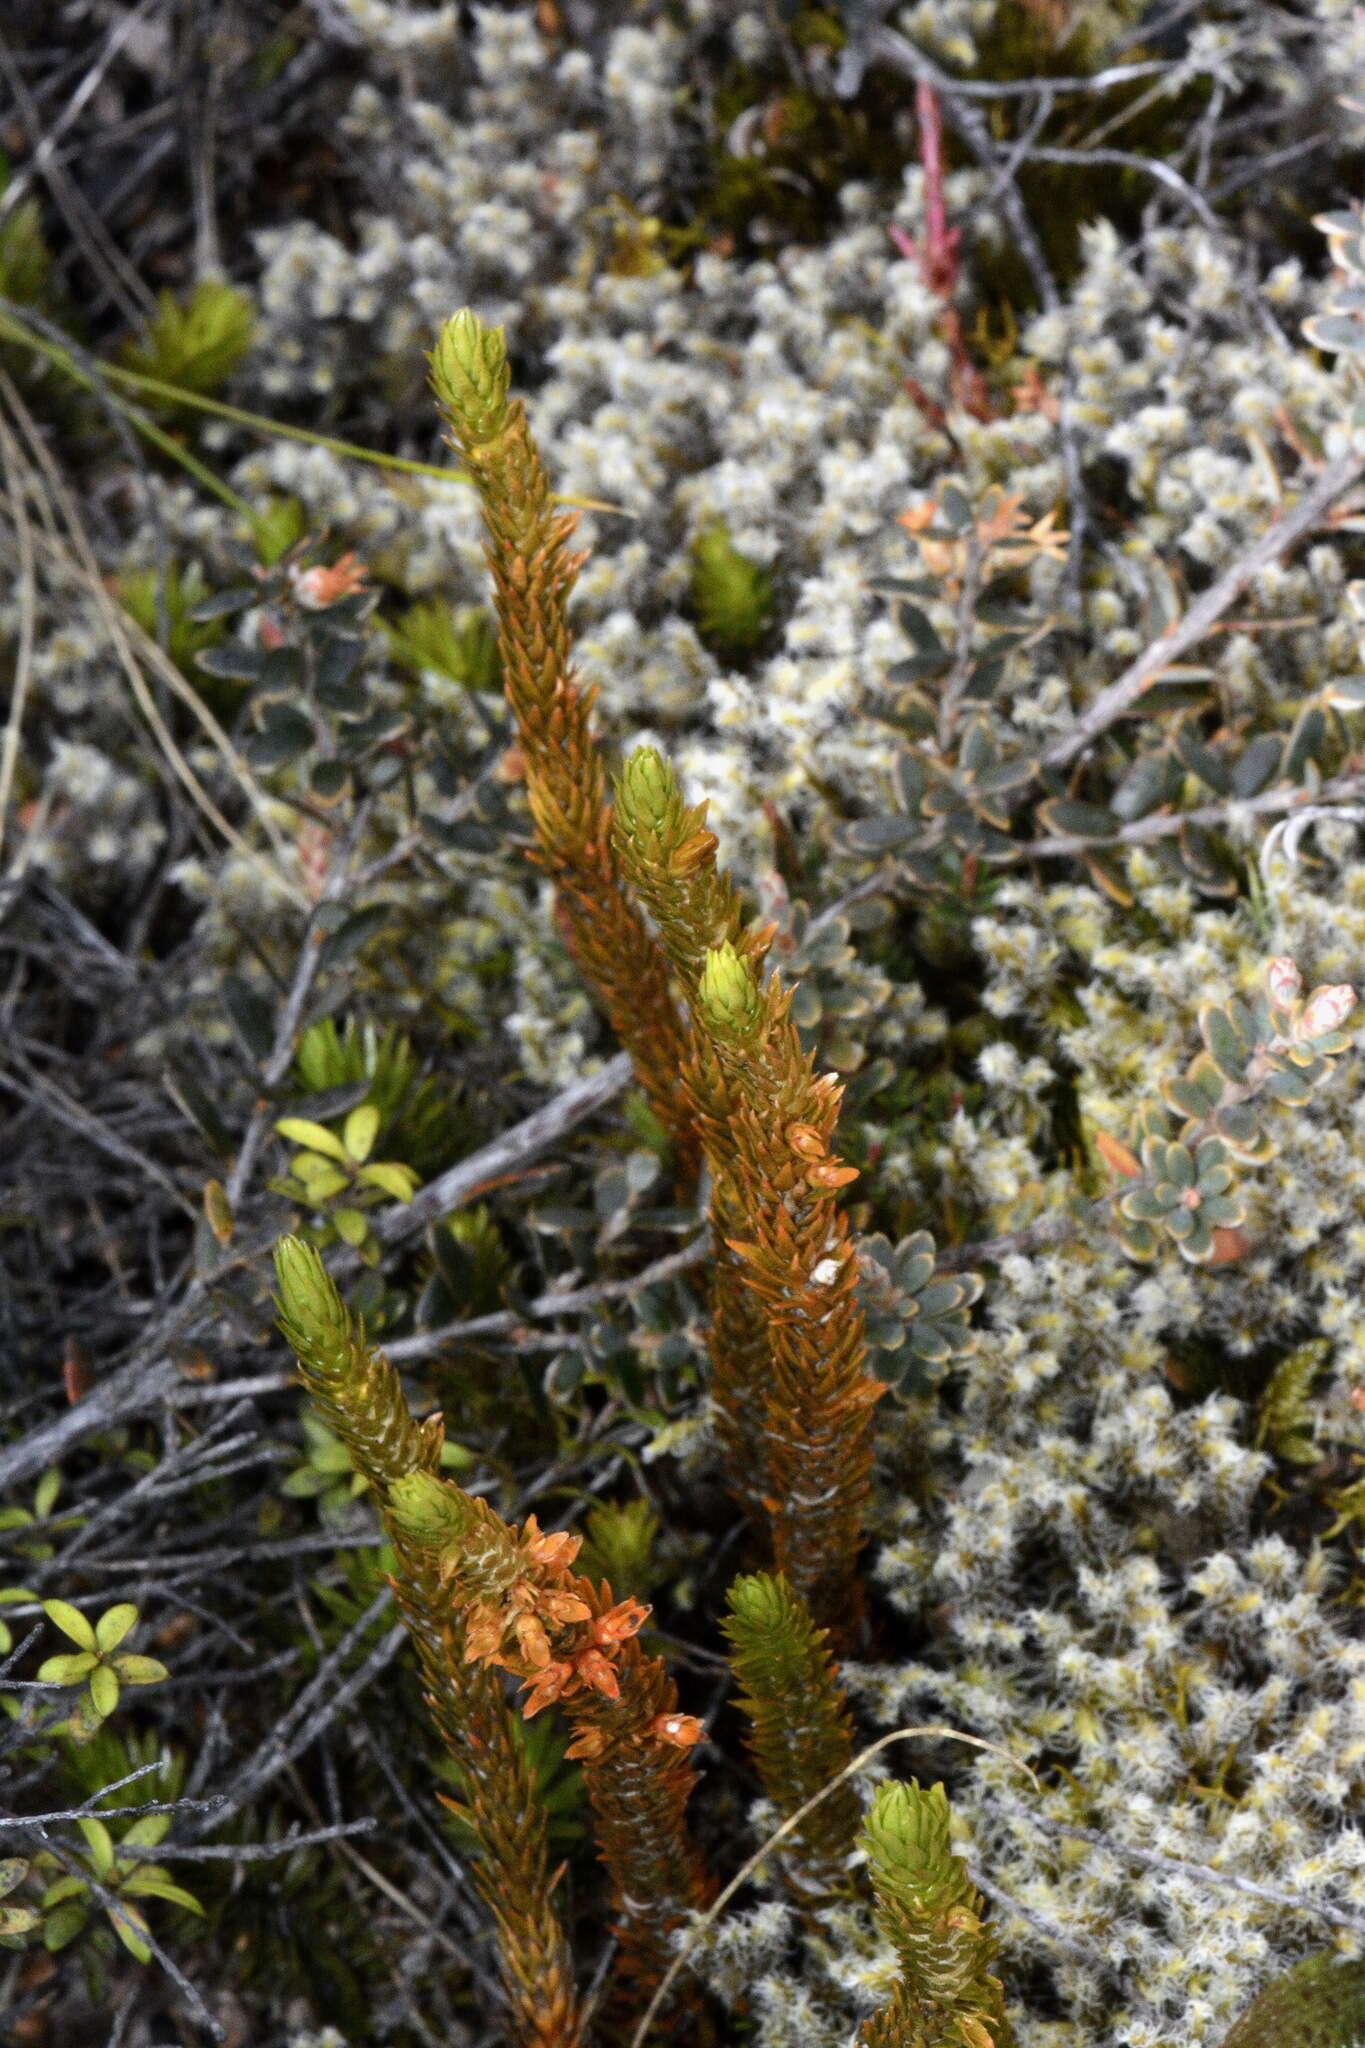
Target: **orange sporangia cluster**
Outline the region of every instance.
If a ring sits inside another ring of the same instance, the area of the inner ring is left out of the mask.
[[[464,1784],[463,1815],[481,1852],[472,1860],[471,1875],[495,1921],[500,1971],[508,1999],[508,2048],[582,2048],[583,2018],[568,1941],[552,1894],[546,1814],[496,1672],[467,1660],[438,1557],[385,1516],[397,1563],[392,1582],[396,1602],[419,1659],[427,1703],[443,1743],[461,1768]],[[367,1346],[312,1247],[286,1238],[276,1252],[283,1328],[314,1400],[378,1498],[402,1484],[431,1479],[440,1457],[442,1425],[414,1422],[391,1361]]]
[[[689,1752],[703,1736],[700,1722],[679,1711],[676,1688],[660,1658],[646,1654],[637,1638],[650,1610],[634,1598],[617,1602],[607,1582],[597,1585],[571,1571],[581,1539],[566,1532],[543,1533],[533,1515],[519,1530],[504,1522],[489,1502],[427,1472],[388,1488],[386,1515],[410,1550],[416,1546],[444,1592],[465,1670],[508,1669],[528,1688],[522,1712],[531,1717],[553,1703],[562,1707],[573,1730],[568,1755],[582,1762],[599,1852],[611,1880],[621,1955],[618,1995],[627,2008],[652,1991],[671,1958],[671,1935],[689,1912],[703,1905],[710,1891],[684,1815],[696,1777]]]
[[[465,1659],[509,1670],[524,1681],[523,1715],[529,1720],[555,1702],[572,1702],[576,1695],[592,1691],[608,1701],[620,1700],[619,1651],[645,1624],[651,1610],[633,1597],[613,1603],[609,1585],[594,1589],[589,1580],[567,1576],[582,1539],[562,1532],[543,1536],[533,1515],[522,1528],[521,1544],[530,1563],[556,1575],[551,1578],[520,1576],[497,1598],[471,1600],[465,1615]],[[660,1725],[648,1724],[654,1739],[689,1748],[702,1737],[701,1723],[677,1713],[655,1717]],[[602,1755],[608,1739],[601,1728],[581,1729],[566,1754],[578,1758]]]

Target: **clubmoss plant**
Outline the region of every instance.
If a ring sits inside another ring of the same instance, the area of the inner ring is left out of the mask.
[[[690,1177],[697,1155],[675,1082],[684,1044],[663,954],[621,885],[611,838],[603,764],[589,727],[595,690],[579,690],[572,669],[566,602],[585,557],[567,551],[577,516],[553,511],[548,476],[529,432],[522,402],[509,396],[510,376],[502,330],[489,330],[467,309],[448,321],[430,358],[432,383],[455,446],[479,489],[498,624],[498,649],[508,702],[516,718],[523,772],[538,845],[532,857],[556,882],[558,908],[570,953],[601,997],[613,1027],[633,1057],[652,1109],[676,1141],[682,1177]]]
[[[393,1515],[389,1499],[398,1484],[432,1476],[439,1462],[444,1429],[438,1417],[420,1425],[412,1418],[393,1366],[368,1346],[328,1277],[316,1248],[286,1237],[275,1254],[282,1328],[322,1418],[346,1444],[356,1470],[378,1493],[398,1561],[392,1588],[420,1660],[428,1704],[442,1741],[461,1768],[465,1794],[461,1810],[480,1847],[473,1874],[497,1926],[502,1977],[511,2008],[513,2036],[525,2048],[574,2048],[581,2038],[581,2021],[569,1950],[550,1882],[545,1816],[498,1681],[487,1663],[470,1660],[463,1625],[444,1584],[438,1558],[424,1542],[413,1540]]]
[[[712,1353],[713,1390],[738,1491],[768,1511],[777,1566],[839,1644],[855,1631],[860,1602],[857,1568],[871,1465],[871,1416],[885,1385],[867,1373],[856,1259],[836,1192],[858,1176],[831,1150],[842,1090],[834,1074],[818,1077],[790,1015],[792,996],[776,974],[761,986],[757,974],[774,929],[742,933],[738,892],[715,871],[715,837],[704,829],[705,806],[686,809],[671,771],[655,749],[637,749],[618,781],[614,828],[619,858],[654,920],[689,1004],[694,1036],[681,1075],[714,1179],[713,1225],[732,1262],[718,1262]]]
[[[851,1715],[823,1631],[815,1629],[806,1604],[781,1576],[753,1574],[732,1583],[725,1626],[741,1691],[737,1702],[750,1721],[750,1747],[766,1793],[783,1821],[790,1817],[849,1765],[853,1752]],[[796,1899],[805,1904],[852,1894],[849,1864],[861,1814],[854,1788],[847,1783],[821,1800],[796,1830],[792,1851],[783,1858],[782,1871]]]
[[[484,1501],[435,1474],[443,1431],[440,1419],[415,1424],[389,1361],[366,1345],[312,1247],[287,1237],[276,1250],[282,1326],[320,1409],[347,1442],[358,1469],[378,1490],[398,1562],[393,1588],[422,1662],[429,1706],[467,1789],[459,1812],[484,1849],[479,1881],[499,1923],[504,1974],[524,2040],[544,2044],[577,2042],[580,2026],[568,1954],[547,1878],[545,1815],[537,1802],[524,1746],[514,1738],[495,1670],[511,1671],[527,1690],[522,1710],[527,1718],[561,1702],[575,1732],[566,1756],[582,1761],[600,1854],[611,1882],[620,1955],[608,2010],[622,2015],[653,1990],[669,1961],[671,1932],[709,1893],[683,1814],[694,1781],[690,1752],[702,1734],[701,1723],[679,1711],[676,1689],[661,1660],[645,1653],[636,1639],[649,1609],[569,1571],[582,1539],[566,1534],[542,1534],[533,1516],[515,1530]]]
[[[859,2037],[861,2048],[1012,2048],[1014,2037],[1004,2013],[1002,1987],[989,1970],[998,1943],[980,1919],[982,1902],[961,1859],[951,1852],[949,1803],[941,1783],[925,1792],[913,1779],[909,1784],[893,1781],[879,1787],[863,1832],[881,1928],[895,1950],[901,1975],[890,2002],[864,2025]]]

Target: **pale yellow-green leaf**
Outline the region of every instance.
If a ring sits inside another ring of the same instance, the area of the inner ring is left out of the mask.
[[[68,1945],[82,1929],[88,1916],[83,1900],[71,1899],[56,1907],[50,1915],[45,1916],[43,1938],[46,1949],[53,1954]]]
[[[350,1112],[344,1125],[343,1140],[346,1152],[355,1161],[362,1162],[368,1159],[378,1132],[380,1123],[380,1112],[373,1103],[363,1103]]]
[[[275,1128],[285,1138],[295,1144],[307,1147],[344,1164],[347,1155],[341,1141],[326,1127],[309,1119],[292,1117],[287,1117],[277,1121]]]
[[[121,1888],[124,1895],[155,1896],[204,1917],[204,1909],[195,1897],[164,1874],[159,1874],[149,1871],[140,1871],[125,1880]]]
[[[97,1712],[105,1719],[115,1711],[119,1696],[119,1677],[110,1664],[100,1664],[91,1674],[89,1682],[90,1697]]]
[[[357,1179],[378,1187],[403,1204],[410,1201],[419,1183],[419,1176],[406,1166],[393,1162],[381,1162],[360,1167]]]
[[[88,1846],[91,1866],[98,1878],[102,1881],[114,1867],[114,1847],[108,1828],[102,1821],[92,1816],[86,1816],[79,1819],[77,1824]]]
[[[300,1154],[295,1158],[294,1171],[306,1188],[308,1199],[315,1204],[320,1204],[350,1185],[348,1176],[332,1163],[313,1154]]]
[[[88,1880],[74,1873],[65,1873],[47,1886],[42,1895],[41,1906],[45,1912],[54,1906],[74,1897],[84,1896],[88,1891]]]
[[[96,1652],[90,1651],[59,1655],[48,1659],[39,1667],[37,1677],[41,1682],[68,1685],[81,1683],[97,1662]]]
[[[349,1207],[344,1207],[332,1213],[331,1220],[338,1233],[348,1244],[357,1247],[365,1241],[369,1227],[366,1217],[362,1211]]]
[[[124,1602],[107,1609],[95,1626],[96,1645],[100,1651],[107,1652],[114,1649],[137,1623],[139,1611],[134,1603]]]
[[[111,1904],[108,1909],[108,1917],[122,1943],[138,1961],[145,1963],[151,1960],[150,1933],[146,1920],[137,1908],[130,1905]]]
[[[169,1676],[167,1668],[158,1660],[144,1655],[120,1653],[111,1658],[111,1665],[123,1682],[130,1684],[149,1684],[161,1682]]]
[[[144,1816],[134,1821],[121,1838],[120,1850],[132,1847],[155,1847],[163,1840],[171,1827],[172,1815],[164,1812]]]
[[[95,1650],[97,1646],[94,1628],[81,1611],[69,1603],[59,1599],[49,1599],[42,1602],[44,1611],[53,1624],[84,1650]]]

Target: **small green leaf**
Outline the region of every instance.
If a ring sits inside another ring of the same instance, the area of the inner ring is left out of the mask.
[[[6,1897],[23,1881],[30,1867],[29,1861],[22,1857],[9,1857],[0,1859],[0,1898]]]
[[[114,1862],[114,1847],[108,1828],[103,1822],[92,1816],[84,1816],[79,1819],[77,1824],[88,1846],[91,1866],[97,1876],[102,1882],[112,1869]]]
[[[386,904],[373,904],[357,910],[327,935],[319,954],[319,964],[322,969],[330,969],[342,964],[351,958],[390,921],[391,911]]]
[[[46,1886],[40,1902],[45,1913],[50,1907],[75,1897],[85,1897],[89,1890],[88,1879],[74,1873],[65,1873]]]
[[[101,1653],[114,1650],[136,1624],[139,1617],[139,1609],[133,1603],[121,1603],[109,1609],[100,1617],[95,1629],[96,1644]]]
[[[45,1660],[36,1674],[40,1682],[70,1685],[82,1682],[97,1663],[97,1653],[93,1651],[63,1654]]]
[[[340,1139],[324,1126],[306,1118],[286,1117],[277,1121],[275,1128],[281,1135],[294,1144],[303,1146],[345,1165],[348,1154]]]
[[[123,1895],[154,1896],[204,1917],[204,1908],[193,1895],[166,1877],[147,1872],[137,1872],[125,1879],[120,1889]]]
[[[99,1664],[91,1674],[89,1684],[90,1698],[97,1712],[105,1719],[117,1709],[120,1688],[118,1674],[109,1664]]]
[[[119,1653],[111,1659],[112,1667],[123,1682],[132,1685],[152,1684],[161,1682],[169,1677],[168,1669],[158,1659],[138,1654]]]
[[[170,1813],[163,1812],[144,1816],[134,1821],[125,1832],[120,1843],[121,1851],[130,1847],[156,1847],[165,1837],[171,1828],[172,1817]]]
[[[42,1602],[43,1609],[50,1621],[83,1650],[96,1651],[97,1645],[94,1628],[81,1611],[68,1602],[58,1599],[49,1599]]]
[[[130,1905],[111,1903],[107,1909],[109,1920],[121,1942],[139,1962],[146,1963],[151,1960],[150,1930],[144,1917],[138,1909]]]
[[[1243,1080],[1247,1066],[1248,1051],[1227,1012],[1218,1005],[1205,1005],[1200,1014],[1200,1025],[1211,1059],[1225,1079],[1238,1084]]]
[[[365,1242],[369,1232],[368,1220],[362,1211],[348,1206],[332,1212],[330,1220],[345,1242],[357,1248]]]
[[[58,1469],[52,1467],[40,1479],[34,1495],[34,1519],[44,1520],[50,1513],[61,1487],[61,1475]]]
[[[380,1111],[372,1102],[365,1102],[352,1111],[346,1119],[343,1132],[344,1149],[351,1159],[361,1163],[368,1159],[380,1126]]]
[[[314,1206],[320,1206],[334,1195],[350,1186],[349,1175],[331,1162],[322,1160],[317,1154],[300,1154],[294,1162],[295,1173],[306,1189],[307,1198]]]
[[[72,1899],[57,1906],[55,1910],[44,1917],[43,1938],[45,1948],[51,1953],[57,1952],[69,1944],[82,1930],[88,1917],[87,1908],[82,1900]]]
[[[280,1491],[286,1497],[298,1499],[315,1498],[329,1482],[322,1472],[310,1466],[303,1466],[290,1473],[281,1484]]]
[[[405,1204],[410,1202],[419,1183],[419,1177],[411,1168],[396,1162],[380,1162],[360,1167],[357,1176],[358,1180],[380,1188],[394,1199]]]

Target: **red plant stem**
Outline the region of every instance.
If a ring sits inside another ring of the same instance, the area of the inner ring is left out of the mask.
[[[944,195],[943,131],[938,98],[932,86],[922,77],[916,82],[916,112],[920,135],[920,153],[924,176],[925,236],[919,258],[926,285],[945,299],[951,295],[958,277],[958,233],[948,227]]]

